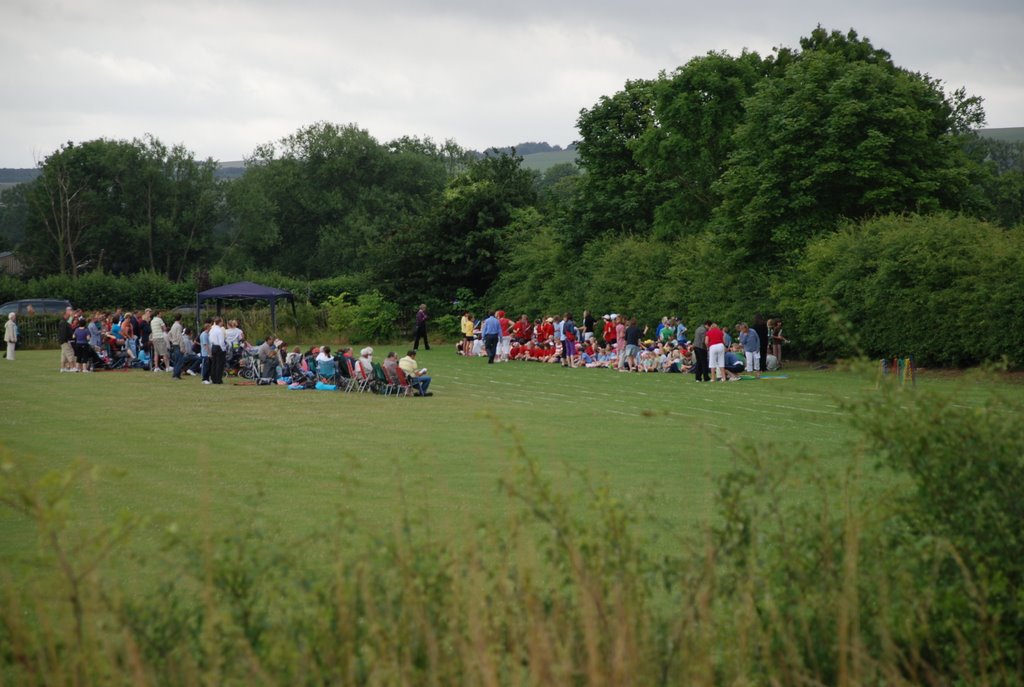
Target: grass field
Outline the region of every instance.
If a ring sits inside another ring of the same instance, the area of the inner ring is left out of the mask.
[[[874,381],[852,373],[799,367],[785,371],[789,378],[711,385],[694,383],[689,375],[641,375],[520,363],[487,366],[484,359],[462,359],[437,346],[419,356],[434,378],[432,398],[400,398],[251,386],[203,386],[196,377],[173,382],[168,375],[135,371],[86,374],[58,374],[56,351],[19,351],[16,362],[0,361],[0,444],[34,473],[60,468],[79,458],[100,469],[100,479],[75,502],[87,522],[109,520],[121,512],[153,517],[153,527],[195,523],[201,511],[220,524],[260,515],[272,519],[288,537],[301,536],[329,523],[340,505],[353,510],[364,532],[388,527],[402,509],[422,514],[441,536],[461,536],[479,522],[500,518],[507,503],[498,496],[497,481],[512,470],[511,448],[518,437],[526,451],[566,486],[576,484],[575,470],[587,473],[632,505],[654,508],[667,534],[711,520],[713,480],[731,465],[730,447],[745,442],[772,442],[785,451],[805,448],[842,467],[854,437],[838,404],[873,389]],[[0,560],[10,561],[32,546],[33,526],[7,510],[0,510]],[[964,390],[963,403],[981,403],[987,395],[984,386]],[[925,377],[920,385],[947,385],[953,382]],[[149,537],[144,532],[135,544],[145,548]]]

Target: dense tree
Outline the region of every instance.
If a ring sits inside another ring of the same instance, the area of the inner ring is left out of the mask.
[[[43,160],[40,176],[26,188],[29,209],[24,249],[35,271],[77,275],[82,268],[103,268],[121,274],[148,268],[179,280],[210,247],[210,236],[218,218],[219,191],[214,178],[215,164],[210,160],[199,162],[182,146],[167,147],[151,136],[145,140],[119,141],[100,139],[79,144],[69,143]]]
[[[404,138],[383,145],[359,127],[321,122],[301,129],[278,142],[259,147],[248,161],[249,171],[228,194],[232,217],[229,255],[235,263],[245,255],[251,255],[256,265],[308,277],[363,271],[369,267],[372,245],[385,233],[414,221],[435,204],[449,174],[465,165],[465,155],[451,141],[440,147],[428,139]]]
[[[459,288],[467,289],[476,296],[481,296],[488,290],[500,272],[509,228],[516,210],[535,204],[534,174],[520,167],[521,158],[499,153],[471,162],[466,171],[449,181],[438,203],[424,217],[405,225],[397,225],[376,248],[374,267],[375,281],[387,289],[387,294],[406,303],[428,296],[449,301]]]
[[[801,53],[780,77],[762,81],[746,105],[746,117],[735,133],[735,148],[717,190],[724,198],[719,210],[722,225],[737,230],[732,234],[750,257],[773,262],[797,252],[811,237],[833,229],[841,218],[858,218],[886,212],[929,212],[944,208],[960,208],[970,172],[956,137],[965,126],[981,118],[978,102],[958,94],[948,98],[935,80],[894,67],[885,52],[874,50],[867,41],[820,32],[813,44],[819,46]]]
[[[744,117],[743,103],[772,66],[772,60],[763,60],[755,53],[745,52],[736,58],[723,53],[713,53],[695,58],[668,76],[663,75],[653,85],[655,125],[648,127],[640,139],[639,156],[647,169],[666,185],[666,198],[655,210],[654,224],[657,236],[671,237],[702,230],[721,199],[714,186],[721,174],[727,157],[732,150],[732,134]]]
[[[654,123],[654,82],[649,80],[627,81],[623,90],[611,96],[604,96],[592,108],[581,111],[577,124],[581,136],[578,146],[579,163],[586,173],[580,180],[575,205],[576,220],[570,240],[579,245],[587,240],[606,233],[646,235],[651,229],[655,208],[667,198],[671,186],[660,183],[638,154],[641,138]]]

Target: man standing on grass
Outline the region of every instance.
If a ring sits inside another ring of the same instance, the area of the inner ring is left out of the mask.
[[[429,351],[430,347],[427,338],[427,324],[428,316],[426,312],[427,308],[426,304],[421,304],[416,314],[416,324],[414,344],[413,349],[418,351],[419,342],[422,337],[425,349]]]
[[[710,376],[708,350],[706,339],[707,332],[711,324],[711,320],[707,320],[695,331],[693,342],[693,347],[695,359],[696,373],[696,382],[710,382]]]
[[[493,310],[484,322],[481,330],[481,334],[487,354],[488,360],[488,364],[493,364],[501,337],[501,326],[496,314]]]
[[[150,321],[150,339],[153,351],[152,356],[152,372],[162,371],[169,366],[169,348],[167,338],[167,331],[166,326],[161,316],[162,311],[157,310],[152,317]],[[160,366],[163,361],[163,368]]]
[[[68,306],[58,324],[58,337],[61,347],[61,355],[60,372],[78,372],[77,363],[72,343],[74,336],[74,328],[72,325],[73,309]]]
[[[222,384],[226,357],[227,344],[225,331],[223,327],[223,319],[220,317],[216,317],[211,328],[209,337],[211,350],[211,378],[210,382],[213,384]]]

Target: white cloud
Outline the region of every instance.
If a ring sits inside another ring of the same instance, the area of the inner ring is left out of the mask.
[[[162,2],[151,0],[9,0],[0,7],[0,125],[0,166],[26,166],[64,141],[99,137],[130,138],[151,133],[167,143],[183,143],[199,155],[234,160],[250,153],[256,145],[285,136],[314,121],[355,122],[382,140],[408,134],[456,139],[463,146],[479,148],[535,139],[564,144],[576,138],[575,123],[579,110],[620,89],[627,79],[654,77],[712,49],[737,53],[744,47],[767,53],[774,45],[794,45],[817,24],[844,30],[853,27],[890,52],[898,64],[922,71],[985,97],[991,126],[1024,125],[1024,56],[1017,46],[1024,29],[1019,3],[985,0],[967,5],[954,1],[893,3],[874,0],[831,5],[821,2],[696,4],[667,1],[624,3],[618,1],[486,3],[451,0],[426,4],[403,0],[372,8],[355,3],[309,0],[287,3],[253,0]]]

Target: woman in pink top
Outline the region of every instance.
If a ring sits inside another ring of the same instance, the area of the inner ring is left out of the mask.
[[[714,322],[711,326],[707,331],[705,338],[708,351],[709,367],[711,370],[711,382],[716,381],[716,370],[717,372],[718,381],[726,382],[725,367],[725,358],[724,331]]]

